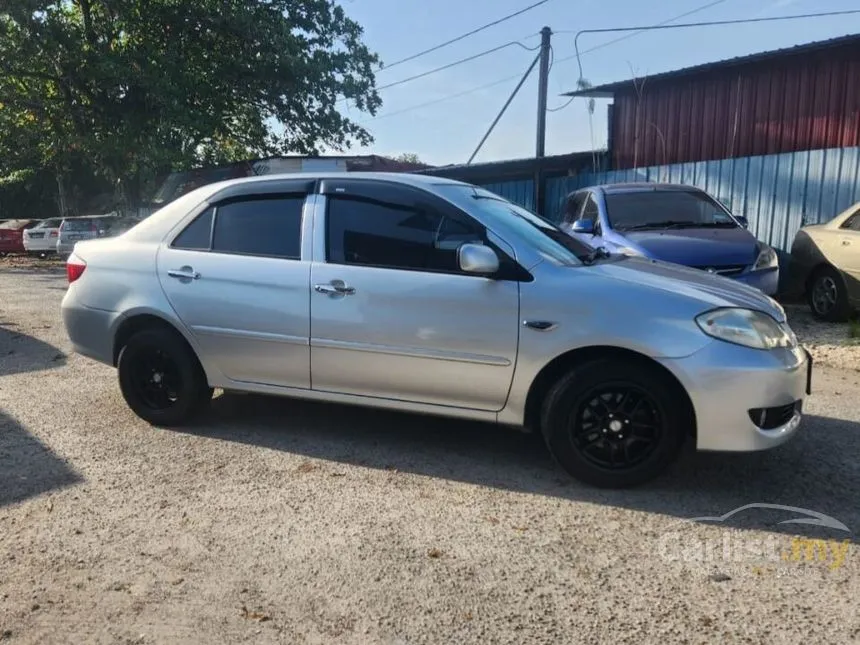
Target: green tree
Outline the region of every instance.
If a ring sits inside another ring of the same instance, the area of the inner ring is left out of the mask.
[[[419,157],[416,153],[403,153],[393,158],[394,160],[405,163],[418,164],[427,165]]]
[[[313,154],[321,147],[340,151],[354,142],[365,146],[373,140],[368,132],[338,110],[339,102],[347,98],[360,110],[374,114],[380,105],[373,71],[379,60],[362,42],[362,29],[332,0],[8,0],[0,0],[0,177],[19,170],[48,169],[62,177],[81,158],[120,189],[121,193],[134,201],[141,185],[157,172],[251,156],[286,153]]]

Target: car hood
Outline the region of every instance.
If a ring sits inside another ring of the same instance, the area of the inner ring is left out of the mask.
[[[758,242],[747,229],[739,228],[695,228],[617,232],[648,256],[660,260],[691,266],[706,266],[749,265],[755,261],[758,250]]]
[[[780,322],[785,322],[785,312],[779,303],[755,288],[734,280],[705,272],[661,261],[631,257],[622,260],[597,264],[591,267],[609,278],[673,293],[699,302],[703,311],[720,307],[740,307],[765,312]]]

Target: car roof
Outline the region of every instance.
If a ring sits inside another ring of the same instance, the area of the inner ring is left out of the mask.
[[[405,173],[327,171],[329,172],[312,172],[269,174],[264,175],[229,179],[201,186],[166,204],[132,229],[130,239],[149,242],[160,240],[174,226],[177,217],[183,215],[193,208],[211,199],[226,188],[243,184],[259,184],[263,190],[266,183],[275,183],[285,180],[297,180],[311,181],[329,179],[372,180],[426,188],[442,185],[456,185],[471,186],[464,182],[434,176]]]
[[[318,172],[282,173],[229,179],[205,185],[202,189],[209,188],[208,195],[213,194],[227,186],[242,184],[295,179],[362,179],[382,181],[424,187],[432,185],[453,184],[467,185],[464,182],[430,175],[422,175],[407,173],[379,172],[360,172],[326,171]]]
[[[23,227],[34,221],[30,219],[10,219],[12,220],[7,220],[0,223],[0,227],[7,229],[15,229]]]
[[[689,185],[680,184],[649,182],[632,182],[630,183],[620,183],[597,185],[588,187],[589,190],[599,189],[608,194],[660,191],[671,192],[669,191],[687,192],[691,191],[704,192],[701,188]]]

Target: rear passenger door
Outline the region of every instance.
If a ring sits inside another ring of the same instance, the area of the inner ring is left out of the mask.
[[[158,256],[158,274],[163,289],[177,315],[195,338],[207,360],[233,381],[301,388],[309,388],[309,263],[302,255],[302,227],[306,198],[312,183],[300,179],[292,183],[277,182],[277,190],[232,195],[205,207],[182,231],[160,249]]]

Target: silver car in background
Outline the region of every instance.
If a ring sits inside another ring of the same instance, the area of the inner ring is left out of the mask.
[[[103,234],[113,217],[109,216],[81,216],[79,217],[68,217],[63,219],[59,227],[58,235],[56,239],[56,253],[63,255],[70,255],[76,243],[96,238]]]
[[[117,238],[80,242],[66,264],[70,286],[61,306],[64,322],[75,351],[117,368],[120,388],[131,410],[153,425],[172,426],[191,422],[212,397],[215,388],[365,405],[488,421],[541,433],[554,456],[570,474],[593,485],[618,487],[639,484],[664,471],[688,439],[701,450],[750,451],[776,447],[797,432],[811,379],[811,360],[787,324],[781,305],[756,289],[716,275],[648,259],[606,254],[570,237],[550,223],[484,189],[451,180],[415,175],[344,173],[255,177],[207,185],[183,196]]]

